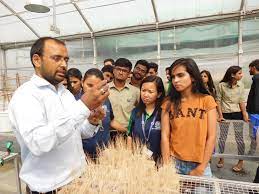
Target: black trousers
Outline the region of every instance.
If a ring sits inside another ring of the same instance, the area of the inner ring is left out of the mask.
[[[259,183],[259,167],[258,165],[255,178],[253,182],[255,183]]]
[[[229,120],[243,120],[243,116],[241,112],[233,112],[231,113],[223,113],[223,118]]]
[[[57,193],[56,190],[51,191],[43,193],[42,193],[35,191],[31,191],[27,185],[26,186],[26,194],[56,194]]]
[[[42,193],[45,194],[56,194],[56,191],[49,191],[51,192]],[[38,192],[32,191],[31,191],[31,194],[43,194]]]

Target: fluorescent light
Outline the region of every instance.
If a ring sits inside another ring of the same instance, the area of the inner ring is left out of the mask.
[[[50,8],[46,5],[45,4],[42,0],[29,0],[31,1],[27,1],[26,5],[23,7],[27,10],[31,12],[40,13],[46,13],[50,11]]]

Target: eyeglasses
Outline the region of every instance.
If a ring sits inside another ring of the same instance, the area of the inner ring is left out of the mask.
[[[128,69],[118,68],[120,67],[115,67],[114,69],[125,74],[130,72],[129,71]]]
[[[46,56],[50,58],[57,63],[60,63],[63,59],[67,65],[68,62],[69,60],[69,57],[64,57],[59,55],[55,55],[47,56],[49,55],[44,55],[42,56]]]

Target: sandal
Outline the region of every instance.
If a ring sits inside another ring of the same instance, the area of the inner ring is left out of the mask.
[[[238,165],[235,166],[231,169],[235,172],[239,172],[243,171],[243,167],[239,167]]]
[[[217,164],[217,166],[216,164],[217,168],[222,168],[224,165],[224,160],[222,159],[220,159]]]
[[[224,163],[217,163],[217,168],[222,168],[224,165]]]
[[[239,172],[243,171],[243,160],[239,160],[238,163],[231,169],[235,172]]]

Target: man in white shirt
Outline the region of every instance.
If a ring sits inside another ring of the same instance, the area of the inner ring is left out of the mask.
[[[27,82],[17,89],[9,105],[9,116],[13,130],[20,145],[21,149],[21,156],[23,164],[20,173],[20,177],[29,187],[32,193],[50,193],[67,184],[77,177],[81,175],[85,168],[86,163],[82,145],[81,136],[85,138],[93,136],[96,131],[96,127],[90,124],[88,119],[90,111],[100,106],[109,95],[108,87],[105,80],[93,87],[91,92],[82,95],[81,100],[76,101],[71,93],[60,83],[64,79],[67,68],[68,54],[65,44],[61,41],[50,37],[45,37],[37,40],[32,46],[30,55],[35,71],[35,75]]]

